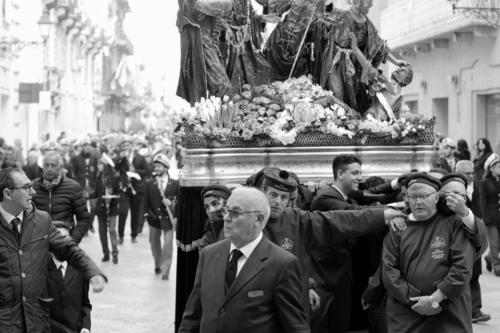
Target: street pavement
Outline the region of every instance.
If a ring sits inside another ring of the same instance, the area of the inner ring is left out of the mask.
[[[170,333],[174,332],[175,294],[175,273],[176,253],[175,248],[173,265],[170,275],[170,280],[164,282],[160,276],[154,274],[154,266],[150,251],[148,237],[148,226],[145,225],[143,233],[138,236],[138,243],[132,244],[128,232],[123,245],[119,246],[119,262],[116,266],[110,262],[104,263],[100,261],[102,254],[98,233],[91,234],[82,241],[81,246],[107,275],[109,282],[105,290],[101,293],[97,294],[90,292],[90,298],[93,306],[92,313],[92,333],[151,333],[155,332]],[[492,315],[492,320],[484,324],[473,324],[474,333],[500,333],[500,278],[485,270],[480,280],[483,294],[483,311]]]

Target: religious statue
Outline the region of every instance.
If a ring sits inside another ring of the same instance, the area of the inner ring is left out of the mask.
[[[246,84],[255,85],[269,83],[269,75],[270,67],[260,51],[262,41],[259,28],[260,21],[253,9],[250,0],[179,0],[179,9],[177,22],[181,35],[181,71],[178,84],[177,95],[186,99],[192,104],[199,101],[202,97],[232,95],[240,91],[242,86]]]
[[[311,42],[314,46],[314,57],[315,61],[312,72],[314,78],[323,88],[333,91],[334,95],[350,107],[362,114],[366,112],[373,103],[373,97],[368,92],[367,82],[363,82],[363,66],[353,52],[351,45],[351,33],[356,37],[357,46],[364,56],[374,69],[378,68],[380,64],[389,61],[398,66],[407,65],[407,63],[395,58],[384,40],[382,40],[373,24],[367,16],[373,2],[372,0],[350,0],[351,5],[349,10],[341,10],[331,7],[331,10],[318,17],[311,28]]]

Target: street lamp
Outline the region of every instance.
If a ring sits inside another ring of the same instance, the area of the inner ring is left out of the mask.
[[[40,35],[45,44],[50,34],[50,32],[52,25],[49,15],[47,11],[44,11],[41,17],[37,23],[38,23]]]

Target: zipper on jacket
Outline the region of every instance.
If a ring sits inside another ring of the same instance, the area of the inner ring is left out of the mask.
[[[49,211],[49,215],[52,215],[52,192],[50,189],[49,194],[49,207],[48,205]]]

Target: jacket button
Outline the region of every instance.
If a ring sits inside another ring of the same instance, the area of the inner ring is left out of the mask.
[[[21,250],[18,251],[19,255],[23,255],[23,251]]]
[[[225,311],[224,307],[223,309],[222,307],[219,312],[220,313],[224,313]]]
[[[24,302],[26,302],[26,298],[24,295],[22,298],[23,303]]]
[[[26,277],[26,275],[23,271],[23,273],[21,273],[21,277],[24,278]]]

